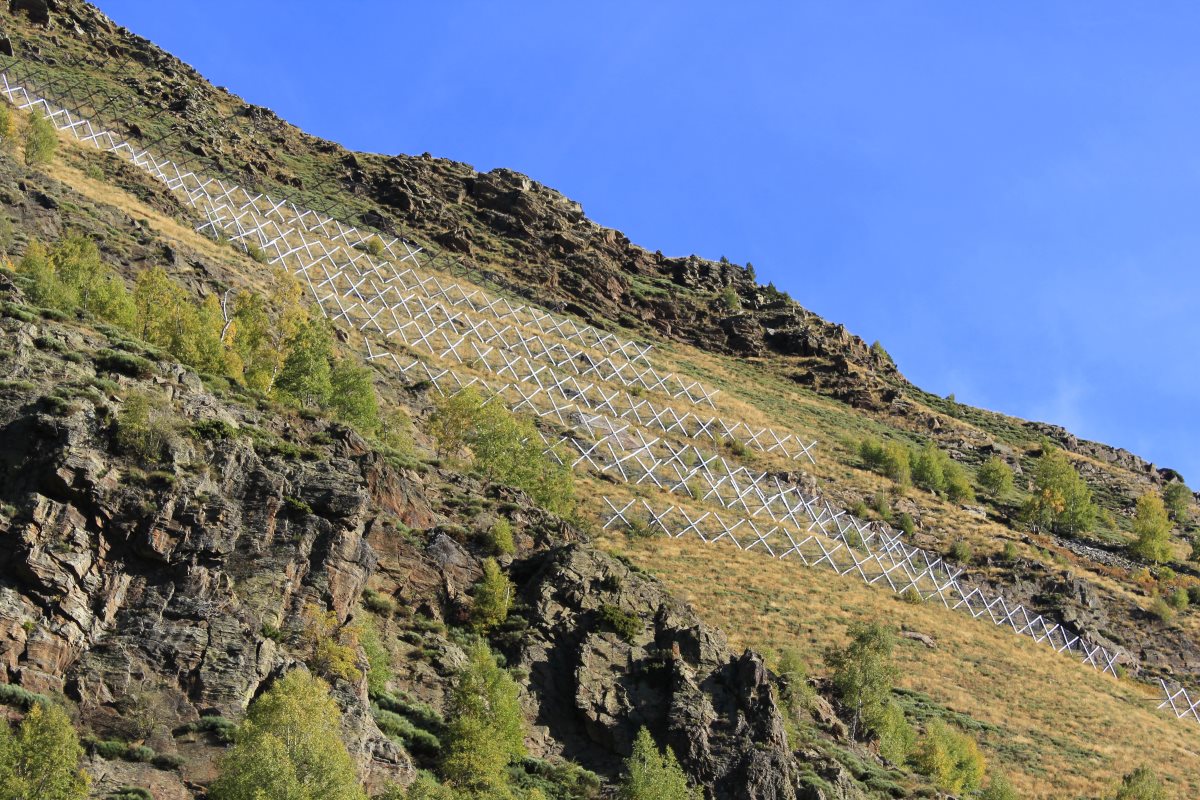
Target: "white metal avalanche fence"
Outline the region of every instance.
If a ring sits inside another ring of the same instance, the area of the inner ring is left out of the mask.
[[[776,474],[756,473],[696,447],[696,440],[725,444],[736,442],[755,449],[813,461],[812,447],[795,435],[675,408],[674,403],[715,409],[716,390],[653,366],[652,347],[431,273],[421,248],[408,240],[352,226],[321,213],[185,169],[32,92],[5,68],[0,74],[0,92],[17,107],[36,112],[81,142],[117,155],[161,181],[203,216],[199,231],[235,242],[301,277],[324,312],[362,332],[369,361],[389,360],[406,376],[430,381],[446,395],[474,385],[513,408],[530,411],[573,431],[556,439],[540,432],[549,452],[562,460],[563,447],[572,452],[571,465],[724,509],[698,511],[667,500],[657,509],[643,499],[619,504],[602,497],[609,510],[604,527],[641,525],[676,538],[691,534],[706,542],[728,541],[736,547],[835,571],[901,594],[910,593],[1010,629],[1113,675],[1120,656],[998,594],[963,585],[960,570],[931,553],[906,545],[895,531],[876,523],[864,523]],[[1200,714],[1184,688],[1160,682],[1165,699],[1158,707],[1200,723]],[[423,353],[440,365],[395,354],[391,341]]]

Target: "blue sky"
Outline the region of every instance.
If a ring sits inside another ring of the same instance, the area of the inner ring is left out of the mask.
[[[1200,368],[1200,50],[1194,46],[1200,11],[1194,4],[883,2],[837,3],[550,3],[221,0],[99,0],[108,15],[191,63],[213,81],[311,131],[359,150],[446,156],[484,170],[504,166],[523,172],[581,202],[588,215],[652,250],[753,262],[759,277],[786,290],[807,307],[885,345],[909,378],[927,390],[1018,416],[1062,424],[1082,436],[1125,447],[1200,484]]]

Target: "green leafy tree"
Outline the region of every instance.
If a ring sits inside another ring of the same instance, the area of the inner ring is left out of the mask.
[[[309,316],[302,302],[303,290],[295,279],[281,270],[275,270],[269,298],[252,292],[240,292],[235,297],[223,337],[237,357],[233,371],[241,373],[247,386],[265,394],[271,394],[288,353],[288,342],[296,335]]]
[[[362,677],[358,664],[357,652],[362,631],[361,626],[354,624],[340,624],[336,611],[323,609],[310,603],[305,609],[305,626],[303,637],[309,652],[307,662],[310,667],[320,674],[354,683]]]
[[[303,324],[289,341],[287,354],[276,382],[276,389],[284,397],[302,405],[314,405],[320,407],[328,405],[332,393],[331,362],[333,351],[333,337],[329,324],[323,317],[315,316]]]
[[[933,720],[929,724],[913,758],[918,769],[931,778],[935,786],[945,792],[955,795],[975,792],[980,789],[986,768],[986,763],[975,740],[968,735],[951,727],[941,720]]]
[[[903,488],[912,484],[912,478],[909,452],[903,445],[897,442],[880,443],[878,440],[868,439],[860,443],[859,454],[867,468],[884,475]]]
[[[507,518],[500,516],[493,524],[489,531],[488,538],[493,551],[497,555],[512,555],[516,549],[513,526]]]
[[[246,718],[237,728],[233,746],[220,761],[220,775],[210,788],[209,795],[214,800],[367,800],[358,778],[354,762],[338,735],[342,716],[323,681],[302,670],[293,670],[252,703]]]
[[[483,399],[476,389],[469,387],[454,395],[442,398],[438,403],[430,421],[429,429],[436,443],[438,457],[455,459],[461,456],[468,443],[468,437],[472,429],[474,421],[483,408]]]
[[[442,763],[442,775],[456,788],[473,792],[503,792],[509,785],[508,764],[527,755],[524,744],[524,722],[519,705],[517,684],[507,672],[497,665],[495,658],[485,644],[477,643],[468,651],[468,660],[451,694],[447,717],[451,720],[447,727],[446,753]]]
[[[1170,535],[1171,526],[1162,497],[1155,492],[1148,492],[1138,499],[1132,530],[1137,540],[1131,545],[1131,551],[1140,558],[1155,563],[1160,563],[1171,559]]]
[[[349,359],[340,358],[334,361],[330,373],[331,394],[330,405],[337,417],[362,431],[373,432],[380,427],[380,414],[378,398],[372,381],[370,369],[356,364]]]
[[[227,373],[226,348],[222,336],[224,323],[218,298],[210,293],[199,305],[189,302],[181,303],[182,325],[180,350],[173,352],[181,361],[201,371],[216,375],[222,375]]]
[[[177,356],[185,352],[190,300],[183,288],[174,282],[162,268],[157,266],[142,271],[136,280],[133,295],[135,310],[135,332],[144,340]]]
[[[53,160],[58,144],[57,133],[52,123],[35,113],[30,116],[25,132],[24,147],[24,159],[26,166],[33,167],[47,165]]]
[[[880,754],[886,759],[896,764],[903,764],[913,750],[916,740],[916,733],[905,717],[902,709],[898,703],[890,699],[881,706],[869,708],[864,715],[864,726],[874,733],[878,739]]]
[[[134,305],[122,279],[114,270],[103,263],[96,245],[86,237],[72,235],[60,241],[49,253],[39,242],[31,241],[18,270],[32,278],[31,299],[44,306],[70,313],[81,307],[93,315],[128,329],[132,328],[135,315]]]
[[[7,722],[0,721],[0,800],[80,800],[88,795],[89,778],[79,767],[83,752],[66,711],[58,705],[34,703],[14,735]]]
[[[619,791],[620,800],[692,800],[698,796],[689,785],[688,780],[672,750],[668,747],[660,751],[646,728],[642,727],[636,736],[631,754],[625,763],[626,774]]]
[[[924,447],[911,453],[910,463],[913,483],[919,487],[935,493],[943,492],[945,488],[945,479],[944,468],[948,458],[932,443],[927,443]]]
[[[806,665],[799,652],[791,648],[785,648],[780,653],[779,661],[776,668],[780,683],[780,698],[791,717],[796,718],[810,707],[815,698],[816,692],[808,683]]]
[[[978,471],[978,478],[980,485],[987,494],[995,499],[1001,498],[1013,489],[1014,481],[1013,471],[1004,460],[997,456],[992,456],[983,463]]]
[[[37,239],[29,240],[25,253],[17,266],[18,273],[27,277],[31,281],[28,293],[30,300],[39,306],[66,311],[74,310],[78,305],[78,295],[74,288],[65,282],[56,269],[45,247]]]
[[[439,457],[458,459],[468,452],[473,456],[476,466],[492,479],[526,490],[540,506],[555,513],[568,514],[574,509],[575,487],[571,470],[543,453],[541,440],[533,423],[529,420],[515,415],[496,402],[486,403],[479,393],[470,388],[440,401],[431,421],[431,431],[437,443]]]
[[[514,588],[511,582],[502,571],[494,559],[488,557],[483,564],[483,577],[474,588],[474,604],[472,610],[472,620],[477,630],[486,631],[504,622],[507,618],[512,601]]]
[[[943,467],[945,486],[944,490],[948,501],[959,503],[967,503],[974,502],[975,496],[973,487],[966,469],[960,464],[951,460],[948,457]]]
[[[894,636],[890,629],[878,623],[864,624],[856,623],[848,629],[851,640],[845,648],[829,650],[825,661],[832,671],[833,686],[843,704],[852,714],[852,736],[857,737],[861,728],[871,729],[873,724],[885,720],[886,708],[891,701],[891,692],[899,674],[893,660]]]
[[[1063,452],[1049,445],[1034,467],[1035,492],[1025,507],[1026,516],[1031,522],[1059,533],[1070,534],[1084,533],[1092,529],[1095,524],[1097,514],[1090,489]]]
[[[1163,497],[1164,503],[1172,519],[1179,523],[1187,522],[1189,508],[1193,500],[1192,491],[1183,481],[1172,481],[1163,489]]]
[[[1168,800],[1169,794],[1155,773],[1148,767],[1143,765],[1124,776],[1112,800]]]

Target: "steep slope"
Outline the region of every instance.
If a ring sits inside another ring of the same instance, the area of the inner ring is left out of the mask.
[[[719,439],[704,446],[781,480],[814,487],[846,509],[884,496],[887,516],[909,515],[916,526],[909,540],[935,553],[955,550],[969,577],[1111,649],[1134,677],[1195,681],[1199,624],[1190,612],[1162,620],[1147,613],[1155,596],[1199,585],[1186,546],[1191,530],[1176,537],[1170,573],[1148,570],[1125,552],[1134,500],[1176,476],[1123,451],[1076,439],[1058,428],[1016,420],[928,395],[906,382],[883,351],[810,314],[736,265],[651,254],[587,220],[576,203],[509,170],[480,174],[463,164],[422,157],[353,154],[298,132],[264,109],[251,108],[80,2],[45,3],[49,21],[23,11],[11,17],[12,75],[186,166],[325,210],[341,219],[428,246],[426,265],[593,322],[617,320],[623,334],[656,344],[655,364],[722,390],[716,414],[821,440],[815,465]],[[364,444],[318,445],[309,458],[334,469],[265,462],[245,441],[211,453],[207,444],[171,466],[173,487],[97,496],[94,483],[122,471],[97,454],[66,495],[50,476],[71,460],[41,436],[13,439],[10,525],[52,530],[87,550],[102,531],[123,526],[148,540],[122,544],[88,584],[71,583],[58,566],[41,566],[38,536],[12,554],[21,574],[50,570],[45,579],[112,613],[157,557],[177,566],[193,560],[234,581],[277,581],[281,573],[301,581],[268,609],[251,604],[233,614],[245,624],[223,634],[241,654],[220,665],[220,703],[205,697],[204,681],[167,676],[181,723],[208,709],[234,715],[269,671],[288,664],[284,656],[244,654],[273,646],[254,626],[301,627],[304,605],[319,597],[346,619],[364,583],[400,573],[425,560],[410,552],[395,567],[358,552],[329,560],[329,536],[354,550],[363,536],[378,555],[396,543],[367,532],[396,498],[374,496],[377,459]],[[200,295],[228,287],[264,285],[266,270],[234,249],[194,235],[204,216],[123,160],[69,145],[59,161],[40,173],[6,167],[5,205],[15,228],[7,249],[20,254],[31,235],[54,241],[65,229],[87,232],[131,280],[143,266],[162,263]],[[1196,731],[1180,721],[1142,717],[1155,700],[1119,683],[1081,690],[1098,704],[1093,727],[1077,726],[1068,707],[1043,714],[997,707],[1002,694],[967,709],[947,684],[946,666],[926,670],[918,658],[911,680],[936,702],[993,724],[1003,714],[1021,715],[1034,751],[1080,774],[1059,780],[993,733],[983,743],[1035,794],[1093,790],[1131,768],[1129,749],[1098,756],[1083,770],[1069,759],[1093,744],[1096,728],[1121,722],[1113,696],[1134,704],[1150,736],[1195,743]],[[745,703],[743,734],[773,743],[761,762],[729,741],[690,755],[688,762],[710,787],[737,781],[778,797],[810,770],[780,751],[771,710],[757,707],[764,683],[754,658],[732,661],[721,647],[687,658],[686,670],[640,645],[616,660],[605,650],[598,674],[621,671],[613,664],[654,662],[656,702],[684,703],[655,722],[685,752],[697,721],[685,700],[697,669],[719,683],[730,669],[748,694],[713,696],[715,708]],[[100,734],[127,735],[82,700],[96,688],[99,706],[118,703],[122,676],[96,643],[154,665],[159,657],[137,649],[163,635],[152,621],[181,591],[167,588],[167,599],[133,596],[127,640],[103,632],[116,618],[76,613],[43,655],[16,632],[47,601],[32,590],[12,611],[11,679],[39,691],[68,690]],[[970,469],[997,454],[1019,474],[1016,492],[991,502],[956,501],[915,489],[902,493],[864,467],[857,448],[863,437],[918,446],[933,442]],[[1047,439],[1067,450],[1108,514],[1094,533],[1066,536],[1028,525],[1019,512]],[[568,701],[549,693],[544,753],[562,753],[611,775],[640,713],[636,704],[598,712],[585,692]],[[589,631],[592,589],[580,588],[569,602],[554,600],[554,616],[570,607],[570,626],[530,625],[538,641],[508,651],[532,667],[549,641],[564,665],[599,659]],[[243,564],[207,562],[232,548],[256,553],[266,545],[239,520],[224,532],[210,531],[206,508],[185,501],[195,492],[213,492],[255,528],[276,526],[278,513],[300,539],[239,576]],[[699,616],[722,624],[738,643],[773,649],[794,642],[795,630],[728,616],[721,589],[692,592]],[[417,517],[398,516],[401,524],[430,534],[427,547],[453,550],[437,527],[467,524],[456,509],[434,513],[459,477],[435,470],[435,487],[387,489],[419,498]],[[680,553],[616,538],[606,542],[687,592],[687,564],[708,564],[714,553],[697,543]],[[302,448],[343,435],[270,408],[249,422]],[[17,359],[13,374],[36,385],[33,393],[15,394],[8,424],[35,430],[52,377]],[[380,390],[420,419],[434,402],[428,386],[380,369]],[[586,510],[605,523],[600,496],[625,497],[609,469],[584,471]],[[459,581],[411,598],[442,610],[478,576],[477,554],[465,558]],[[381,749],[381,770],[406,770],[364,718],[359,756]],[[186,477],[189,457],[213,471],[271,475],[202,485]],[[1186,759],[1165,749],[1147,756],[1191,791]],[[317,520],[259,507],[264,492],[315,510]],[[330,510],[308,495],[318,477],[349,492]],[[173,380],[192,383],[177,411],[220,404],[180,372]],[[63,434],[100,451],[101,433],[78,421],[62,426]],[[115,344],[63,332],[64,350],[96,351]],[[181,509],[164,533],[139,507]],[[521,588],[530,603],[542,602],[546,582],[516,568],[534,582]],[[655,626],[658,650],[692,624]],[[11,331],[25,356],[42,331]],[[1024,663],[1036,645],[999,642]],[[864,596],[846,611],[855,617],[878,614]],[[829,638],[817,637],[804,647],[814,666]],[[772,561],[760,568],[781,584],[793,579]],[[210,650],[179,650],[180,663],[202,662]],[[996,634],[969,621],[961,629],[968,639]],[[94,523],[96,509],[116,503],[124,511]],[[630,599],[647,617],[666,600],[640,601]],[[490,490],[470,484],[450,493],[484,497]],[[460,375],[489,378],[478,365],[464,364]],[[959,618],[933,610],[939,625],[959,625]],[[578,744],[580,724],[601,748]],[[84,683],[63,671],[89,664]],[[376,589],[404,594],[404,586],[383,581]],[[218,592],[219,609],[243,601]],[[651,399],[684,414],[687,405]],[[360,345],[359,334],[346,330],[346,343]],[[805,576],[826,588],[829,577]]]

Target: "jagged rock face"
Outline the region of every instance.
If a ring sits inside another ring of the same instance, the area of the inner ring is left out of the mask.
[[[415,478],[392,474],[381,480],[382,465],[350,430],[331,428],[329,457],[312,461],[259,452],[248,437],[207,442],[182,435],[175,438],[161,471],[147,474],[113,447],[114,398],[79,397],[61,408],[38,398],[54,386],[56,364],[40,357],[33,342],[55,337],[55,331],[6,318],[1,323],[14,377],[0,405],[0,575],[0,660],[7,680],[39,693],[62,693],[75,702],[83,724],[100,735],[150,743],[160,754],[177,752],[173,728],[211,713],[236,719],[267,680],[296,664],[264,631],[303,628],[305,607],[331,608],[345,621],[378,560],[363,535],[376,510],[368,486],[410,484]],[[345,735],[369,772],[400,778],[412,771],[405,755],[379,732],[365,710],[364,686],[337,686],[347,708]],[[218,419],[234,426],[253,425],[251,411],[236,418],[187,371],[166,368],[156,386],[188,420]]]
[[[517,575],[527,574],[519,593],[528,610],[529,628],[512,655],[518,667],[529,672],[529,691],[543,748],[605,772],[615,771],[619,759],[630,752],[638,729],[644,726],[674,750],[686,770],[705,786],[711,798],[782,799],[808,796],[797,779],[796,758],[789,749],[781,715],[772,693],[770,676],[760,656],[749,651],[739,656],[730,653],[723,634],[702,624],[687,606],[671,598],[660,584],[611,557],[581,546],[569,546],[514,568]],[[605,623],[604,614],[613,610],[636,617],[641,631],[627,640]]]

